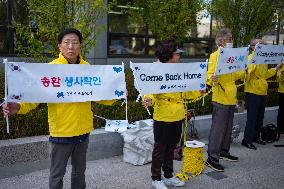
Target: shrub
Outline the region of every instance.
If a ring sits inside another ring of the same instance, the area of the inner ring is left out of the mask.
[[[122,107],[120,102],[116,102],[113,106],[108,106],[95,103],[93,107],[94,109],[94,114],[103,117],[107,119],[120,120],[124,120],[126,119],[125,112],[125,103]],[[134,101],[129,101],[128,104],[128,119],[130,123],[134,122],[138,120],[150,118],[146,110],[142,105],[141,103],[137,103]],[[103,119],[97,118],[95,116],[94,123],[94,127],[97,128],[102,127],[105,125],[105,121]]]
[[[0,139],[3,139],[16,138],[29,136],[46,135],[48,134],[47,110],[47,105],[43,104],[34,110],[33,110],[28,114],[23,115],[11,116],[9,118],[10,128],[10,132],[8,135],[6,132],[6,122],[3,117],[3,115],[1,116],[0,123]]]

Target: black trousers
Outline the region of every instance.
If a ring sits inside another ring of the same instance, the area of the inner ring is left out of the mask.
[[[163,170],[165,178],[169,178],[173,177],[173,158],[174,150],[176,146],[180,139],[182,130],[182,121],[170,122],[154,121],[154,129],[153,127],[154,134],[154,148],[152,154],[152,161],[151,168],[152,180],[161,180],[161,169]]]
[[[244,134],[244,141],[248,143],[254,142],[252,141],[255,140],[259,139],[260,135],[260,131],[263,126],[263,122],[265,109],[265,104],[266,96],[261,95],[257,95],[250,93],[246,93],[246,100],[247,116],[247,120],[245,129]]]
[[[284,93],[278,93],[279,95],[279,106],[277,120],[277,126],[279,130],[280,133],[284,134]]]

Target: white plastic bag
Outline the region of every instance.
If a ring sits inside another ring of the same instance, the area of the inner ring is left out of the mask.
[[[135,122],[136,128],[130,129],[125,131],[121,133],[124,139],[123,156],[123,161],[135,165],[143,165],[152,161],[152,153],[154,144],[153,127],[153,120],[143,120]]]

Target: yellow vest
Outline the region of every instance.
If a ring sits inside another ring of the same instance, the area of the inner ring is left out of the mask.
[[[266,64],[248,64],[248,71],[246,80],[245,85],[245,92],[252,93],[258,95],[267,95],[268,86],[267,79],[275,75],[276,73],[276,69],[274,68],[268,69],[268,65]],[[249,55],[248,60],[249,62],[252,58],[254,53],[253,53]]]
[[[277,79],[279,83],[278,92],[283,93],[284,93],[284,67],[282,67],[282,69],[277,72]]]
[[[235,82],[236,81],[240,79],[243,79],[245,75],[245,71],[240,71],[228,74],[218,75],[218,79],[214,84],[214,86],[212,86],[212,80],[212,76],[216,71],[217,61],[220,51],[220,47],[219,49],[210,55],[207,74],[207,84],[210,85],[213,87],[212,101],[220,104],[227,105],[235,105],[237,101],[237,96],[236,98],[237,92],[237,88]]]
[[[91,102],[79,102],[77,103],[48,103],[48,116],[49,128],[50,136],[57,137],[68,137],[77,136],[89,133],[93,130],[93,114],[91,110]],[[37,107],[38,103],[20,103],[21,107],[18,113],[20,114],[24,114]],[[68,62],[60,52],[58,59],[53,60],[50,64],[68,64]],[[99,101],[103,104],[110,105],[115,101]],[[87,64],[87,62],[80,57],[80,64]]]
[[[168,93],[158,94],[148,95],[144,95],[144,97],[148,97],[152,99],[152,104],[154,108],[153,118],[154,120],[159,121],[170,122],[179,121],[185,118],[186,110],[184,102],[184,100],[188,99],[192,99],[196,98],[200,96],[200,92],[198,91],[194,91],[190,92],[186,92]]]

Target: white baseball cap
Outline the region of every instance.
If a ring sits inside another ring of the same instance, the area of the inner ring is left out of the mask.
[[[184,53],[182,52],[186,52],[182,49],[180,48],[176,48],[178,49],[173,53],[179,54]]]

